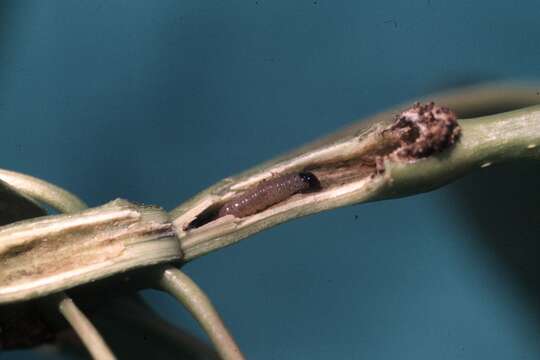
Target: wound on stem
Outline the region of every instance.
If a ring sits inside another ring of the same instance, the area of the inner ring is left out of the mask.
[[[358,150],[345,157],[340,154],[322,161],[304,164],[302,172],[289,172],[268,178],[227,200],[216,202],[199,214],[185,226],[184,231],[197,228],[227,215],[232,215],[236,218],[244,218],[261,212],[273,206],[287,201],[295,195],[330,190],[371,176],[375,176],[384,172],[384,161],[388,159],[399,162],[410,162],[436,154],[454,145],[460,136],[461,130],[453,112],[445,107],[438,106],[432,102],[425,104],[417,103],[394,117],[393,123],[383,129],[379,129],[370,134],[370,142],[361,137]],[[266,169],[267,172],[274,173],[273,169]]]

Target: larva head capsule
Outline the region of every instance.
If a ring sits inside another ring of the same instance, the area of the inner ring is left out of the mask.
[[[303,191],[303,192],[307,192],[314,191],[321,189],[321,185],[319,181],[315,175],[313,173],[309,172],[300,172],[299,175],[303,182],[304,181],[307,185],[308,183],[308,189]]]

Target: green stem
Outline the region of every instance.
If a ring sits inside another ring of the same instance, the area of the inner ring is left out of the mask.
[[[462,137],[455,147],[437,156],[433,156],[413,163],[397,163],[387,162],[386,167],[388,180],[385,184],[386,190],[382,197],[400,197],[419,193],[437,188],[476,169],[490,166],[509,161],[529,159],[540,160],[540,106],[533,106],[523,109],[499,114],[460,121],[462,129]]]
[[[0,169],[0,179],[9,184],[23,194],[38,201],[45,203],[63,213],[72,213],[81,211],[87,208],[87,205],[75,195],[57,186],[43,180],[31,176],[16,172],[2,169]]]
[[[270,175],[315,168],[330,161],[343,164],[357,162],[360,156],[375,155],[383,139],[380,132],[389,125],[388,117],[382,118],[361,132],[357,125],[339,133],[339,137],[331,136],[332,141],[322,140],[314,147],[309,146],[293,153],[293,156],[268,163],[235,178],[230,178],[210,188],[170,213],[177,228],[185,262],[232,244],[257,232],[295,218],[343,206],[417,194],[437,188],[473,170],[506,161],[540,158],[540,105],[519,110],[476,118],[459,120],[462,130],[462,137],[453,147],[439,154],[409,162],[390,156],[386,157],[383,174],[373,172],[346,183],[337,183],[311,195],[293,198],[247,218],[219,219],[212,224],[190,231],[183,230],[195,215],[212,205],[219,206],[223,197],[236,192],[239,185],[248,182],[254,184]],[[355,168],[351,167],[350,171],[354,172]]]
[[[180,301],[188,310],[200,324],[216,347],[217,351],[224,360],[240,360],[244,358],[233,338],[229,333],[222,320],[209,299],[205,294],[189,277],[179,270],[172,267],[168,267],[163,270],[159,283],[160,287]]]
[[[112,360],[117,359],[107,345],[97,330],[89,320],[69,297],[63,293],[57,295],[57,305],[60,312],[70,324],[94,359],[99,360]]]

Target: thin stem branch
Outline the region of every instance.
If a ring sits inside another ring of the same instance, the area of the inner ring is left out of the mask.
[[[108,305],[97,310],[93,317],[96,323],[102,325],[103,330],[110,342],[115,344],[115,350],[120,358],[130,358],[146,356],[150,353],[161,359],[161,355],[169,358],[177,358],[195,360],[217,360],[221,358],[211,345],[185,330],[177,327],[165,320],[158,314],[139,297],[130,295],[113,299],[107,303]],[[146,338],[152,339],[151,343],[141,345],[141,347],[135,348],[121,338],[139,338],[142,332]]]
[[[3,169],[0,169],[0,180],[4,181],[25,195],[36,200],[47,204],[61,212],[66,213],[71,213],[81,211],[87,208],[87,206],[83,201],[73,194],[57,186],[43,180],[24,174]]]
[[[94,359],[99,360],[112,360],[116,358],[103,339],[97,330],[85,315],[80,310],[73,301],[73,300],[63,293],[57,294],[58,302],[58,308],[60,312],[70,324]]]
[[[172,267],[168,267],[163,270],[162,275],[159,281],[159,286],[165,291],[169,293],[182,303],[200,324],[216,347],[218,352],[224,360],[240,360],[244,358],[233,338],[229,333],[222,320],[209,299],[206,295],[189,277],[179,270]]]
[[[0,200],[3,205],[0,209],[0,226],[10,224],[14,222],[31,218],[43,216],[47,214],[44,208],[31,198],[24,195],[16,189],[5,182],[0,180]]]

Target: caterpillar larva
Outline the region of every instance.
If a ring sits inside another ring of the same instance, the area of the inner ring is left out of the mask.
[[[251,215],[261,211],[273,205],[285,200],[296,193],[312,191],[320,188],[320,184],[316,176],[310,172],[299,172],[280,176],[263,181],[252,189],[230,200],[222,206],[218,214],[218,218],[227,215],[232,215],[239,218]]]

